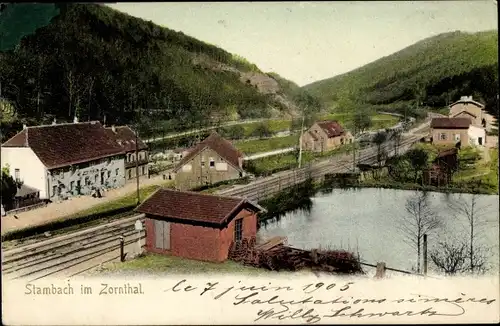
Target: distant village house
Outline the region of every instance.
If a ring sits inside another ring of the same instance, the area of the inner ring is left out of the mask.
[[[168,189],[160,189],[143,202],[135,211],[145,214],[146,236],[146,251],[156,253],[165,254],[203,261],[222,262],[226,260],[232,243],[255,237],[257,232],[257,213],[264,211],[260,206],[245,199],[202,194],[193,192],[185,192]]]
[[[115,139],[118,144],[125,150],[125,177],[127,181],[134,180],[136,179],[136,169],[138,168],[139,177],[148,176],[148,165],[149,161],[148,157],[148,147],[140,138],[136,137],[135,131],[133,131],[129,126],[113,126],[105,128],[110,137]]]
[[[302,135],[301,141],[304,150],[318,152],[330,151],[344,144],[352,143],[353,138],[350,132],[344,130],[342,126],[336,121],[333,120],[317,121]]]
[[[200,186],[212,184],[223,181],[241,178],[245,175],[243,168],[243,154],[239,151],[228,141],[214,131],[204,140],[197,145],[187,153],[173,170],[176,185],[177,189],[184,190],[188,190]]]
[[[459,147],[465,147],[473,145],[477,145],[481,146],[485,144],[486,134],[484,128],[472,125],[471,120],[467,118],[433,118],[431,121],[431,139],[433,144],[440,145],[451,145]]]
[[[488,131],[492,130],[495,117],[485,111],[484,105],[474,100],[473,100],[472,96],[462,96],[459,100],[453,103],[449,106],[450,110],[449,115],[450,118],[466,118],[470,120],[472,125],[476,127],[480,127],[484,128]]]

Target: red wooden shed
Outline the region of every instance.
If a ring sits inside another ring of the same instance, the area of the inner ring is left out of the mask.
[[[245,199],[233,197],[225,197],[185,191],[179,191],[168,189],[160,189],[136,208],[137,212],[145,214],[146,236],[146,250],[150,252],[173,255],[197,260],[221,262],[227,259],[230,245],[232,241],[239,241],[257,235],[257,213],[264,210],[260,206]]]

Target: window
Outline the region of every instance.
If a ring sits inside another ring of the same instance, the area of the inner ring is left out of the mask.
[[[52,189],[52,196],[55,196],[57,192],[57,186],[53,186]]]
[[[96,174],[94,177],[94,183],[97,184],[99,179],[99,176]]]
[[[74,181],[71,181],[70,184],[70,190],[71,192],[74,188]]]
[[[447,138],[445,133],[441,133],[439,137],[441,141],[442,140],[446,140]]]
[[[15,180],[16,182],[20,182],[20,169],[15,169]]]
[[[115,175],[118,176],[119,174],[119,168],[115,169]]]
[[[242,239],[242,223],[243,219],[237,219],[239,220],[235,220],[234,238],[235,241],[241,241]]]
[[[110,178],[111,176],[111,171],[108,170],[107,173],[107,178]]]
[[[204,167],[205,166],[205,162],[203,161],[201,161],[201,167]]]
[[[87,175],[85,178],[85,185],[88,185],[86,186],[90,185],[90,179]]]
[[[129,169],[128,172],[128,177],[129,179],[132,178],[132,169]]]
[[[135,154],[131,154],[131,158],[130,156],[131,160],[131,162],[134,162],[135,160]]]
[[[141,172],[142,175],[145,175],[145,168],[143,165],[141,168],[142,171]]]
[[[216,167],[215,166],[215,162],[213,158],[210,158],[209,160],[209,164],[210,168]]]
[[[455,134],[454,137],[455,142],[456,141],[460,141],[460,134]]]

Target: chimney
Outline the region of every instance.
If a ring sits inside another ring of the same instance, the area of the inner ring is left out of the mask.
[[[27,125],[25,124],[23,124],[23,130],[26,129],[27,129]]]
[[[75,123],[75,124],[79,122],[78,119],[78,118],[75,114],[74,118],[73,123]]]
[[[461,96],[460,100],[461,99],[463,101],[469,100],[468,99],[468,97],[466,96]]]
[[[244,160],[242,156],[239,156],[238,159],[238,164],[240,168],[243,168],[243,164]]]
[[[56,125],[57,123],[56,119],[55,117],[52,123],[52,125]]]
[[[111,125],[113,126],[111,127],[113,132],[116,133],[116,130],[115,125]]]

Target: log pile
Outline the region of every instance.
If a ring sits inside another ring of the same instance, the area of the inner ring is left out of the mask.
[[[276,237],[261,245],[255,245],[255,238],[240,242],[232,243],[229,253],[229,259],[254,267],[277,271],[297,271],[303,269],[309,269],[315,271],[326,272],[340,274],[347,274],[364,273],[358,260],[352,253],[344,251],[336,251],[332,250],[324,251],[313,250],[309,251],[290,247],[285,245],[283,238]]]

